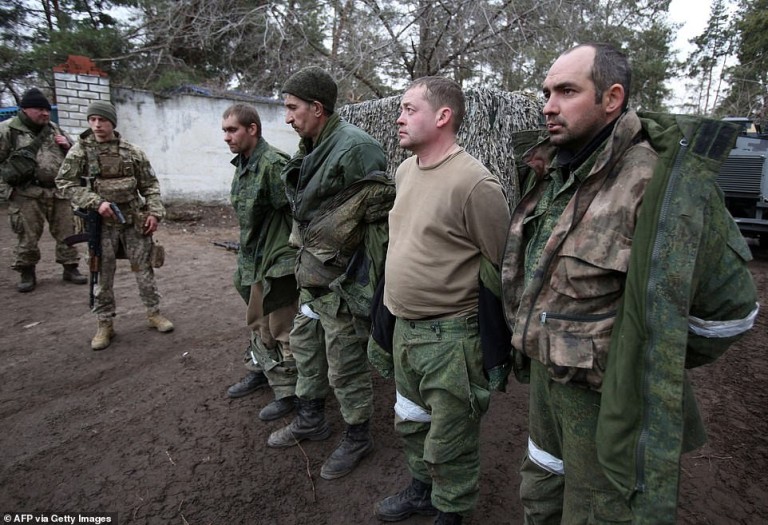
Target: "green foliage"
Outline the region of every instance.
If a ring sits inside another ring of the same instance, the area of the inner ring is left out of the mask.
[[[727,95],[717,110],[719,116],[749,116],[760,122],[765,130],[768,126],[768,0],[744,0],[734,25],[737,40],[736,47],[736,57],[739,62],[728,70],[728,80],[730,87]]]

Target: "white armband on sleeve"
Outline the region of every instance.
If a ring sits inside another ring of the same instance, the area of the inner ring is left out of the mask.
[[[689,331],[699,336],[709,338],[725,338],[739,335],[747,331],[753,327],[756,318],[759,310],[759,303],[755,303],[755,307],[748,316],[742,319],[717,321],[709,321],[698,318],[694,316],[689,316]]]

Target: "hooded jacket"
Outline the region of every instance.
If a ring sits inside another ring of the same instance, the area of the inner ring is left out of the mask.
[[[735,142],[737,129],[725,123],[689,117],[665,115],[638,115],[631,111],[623,115],[557,223],[527,284],[523,272],[525,241],[523,225],[541,191],[540,177],[550,168],[554,149],[545,140],[525,155],[533,176],[531,188],[514,213],[502,270],[505,311],[511,328],[518,378],[524,378],[527,359],[536,359],[548,366],[553,380],[579,382],[602,393],[596,438],[598,457],[605,473],[630,502],[636,523],[675,523],[680,454],[704,443],[705,434],[685,368],[712,362],[750,327],[757,313],[756,291],[747,266],[751,253],[726,209],[715,180],[719,169]]]
[[[314,145],[310,139],[302,140],[298,153],[287,164],[282,174],[294,219],[290,243],[298,249],[295,271],[298,285],[303,289],[325,293],[333,291],[346,301],[354,315],[365,318],[369,316],[371,300],[379,278],[383,273],[388,237],[387,214],[393,203],[395,193],[394,182],[383,173],[387,163],[384,151],[376,141],[357,127],[342,121],[335,112],[329,119]]]

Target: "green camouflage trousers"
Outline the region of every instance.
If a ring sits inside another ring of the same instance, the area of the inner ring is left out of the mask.
[[[368,322],[352,317],[346,304],[336,293],[329,293],[303,304],[302,309],[296,317],[290,336],[290,342],[298,370],[296,394],[301,399],[324,399],[331,388],[339,404],[342,417],[347,424],[358,424],[369,420],[373,412],[373,393],[371,372],[367,360],[367,341],[370,327]]]
[[[233,281],[237,290],[246,303],[246,324],[250,330],[250,340],[244,356],[244,364],[247,370],[264,373],[277,400],[294,395],[297,378],[296,364],[290,346],[290,331],[297,312],[297,301],[266,314],[263,307],[263,285],[259,282],[247,286],[241,285],[240,268],[235,271]]]
[[[432,503],[438,510],[466,515],[475,507],[479,493],[480,449],[479,437],[481,417],[489,408],[490,392],[483,371],[477,315],[468,317],[443,320],[410,321],[398,318],[395,325],[394,338],[394,363],[397,397],[395,408],[395,428],[404,441],[406,460],[413,478],[432,484]]]
[[[56,262],[63,265],[78,263],[79,257],[77,249],[66,245],[63,240],[74,233],[74,217],[72,208],[69,200],[56,198],[52,195],[55,190],[39,188],[41,195],[37,198],[21,195],[15,191],[9,202],[9,213],[11,228],[17,236],[17,240],[12,267],[14,271],[27,266],[34,266],[39,262],[41,257],[38,243],[42,235],[46,221],[51,235],[56,241],[55,256]]]
[[[96,286],[93,312],[98,315],[99,320],[111,319],[115,312],[115,299],[113,290],[114,278],[116,267],[116,256],[119,252],[121,244],[130,263],[131,269],[135,274],[141,300],[148,312],[158,312],[160,299],[155,280],[154,273],[149,261],[150,251],[153,242],[151,236],[144,236],[140,230],[141,224],[103,224],[101,244],[102,249],[101,266],[98,285]]]
[[[529,525],[632,523],[632,513],[626,501],[606,477],[597,459],[595,436],[601,394],[592,390],[551,381],[545,366],[533,360],[531,366],[529,405],[529,424],[530,438],[528,450],[521,469],[520,495],[524,511],[524,524]]]

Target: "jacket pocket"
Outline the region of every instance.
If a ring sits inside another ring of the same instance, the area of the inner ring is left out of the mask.
[[[602,230],[594,228],[580,228],[565,240],[557,259],[550,283],[553,290],[559,293],[575,299],[589,299],[619,293],[623,288],[631,250],[631,239],[614,230]]]
[[[596,390],[600,389],[607,362],[613,326],[615,322],[615,311],[604,314],[571,316],[548,313],[542,320],[544,326],[540,333],[540,348],[544,349],[550,374],[553,380],[564,383],[572,381],[584,384]]]

